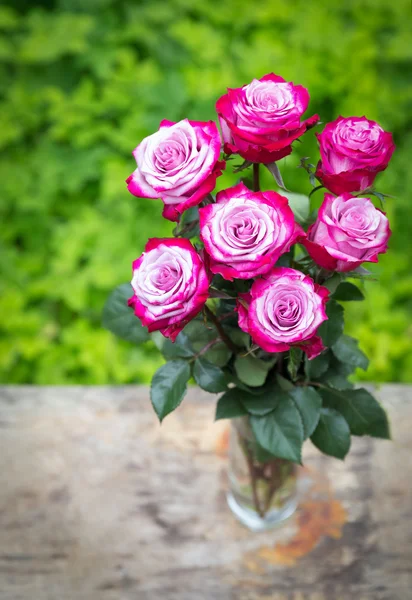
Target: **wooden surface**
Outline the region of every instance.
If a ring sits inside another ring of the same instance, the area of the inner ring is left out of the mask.
[[[412,600],[412,387],[383,386],[377,394],[390,412],[394,442],[356,439],[345,463],[323,457],[308,444],[303,481],[307,482],[298,513],[279,530],[253,535],[236,522],[225,503],[227,423],[213,424],[214,398],[193,388],[181,407],[159,426],[152,412],[146,388],[128,387],[48,387],[0,387],[0,600],[350,600]]]

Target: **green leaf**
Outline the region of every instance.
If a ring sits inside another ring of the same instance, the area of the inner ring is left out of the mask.
[[[266,463],[272,460],[276,457],[265,449],[263,448],[255,441],[253,444],[253,453],[255,460],[261,463]]]
[[[224,369],[228,384],[229,383],[232,383],[239,389],[247,392],[252,395],[257,396],[263,394],[266,390],[266,386],[256,387],[250,387],[240,381],[238,377],[232,372],[227,368]]]
[[[319,382],[336,389],[348,389],[353,388],[353,384],[347,380],[348,375],[354,371],[355,367],[347,363],[340,362],[331,351],[328,351],[330,358],[328,370],[325,373],[318,377]]]
[[[218,340],[219,335],[214,326],[207,327],[203,321],[199,319],[197,319],[190,322],[185,328],[183,332],[187,337],[195,353],[199,352],[209,343],[214,340]],[[204,359],[220,367],[225,366],[231,357],[232,353],[228,348],[225,343],[220,340],[202,355]]]
[[[191,222],[198,221],[199,219],[199,208],[198,206],[194,206],[184,211],[181,217],[180,224],[186,225],[186,224]]]
[[[175,358],[190,358],[193,356],[194,352],[189,339],[183,330],[178,335],[174,343],[168,338],[164,338],[163,344],[161,348],[161,352],[167,360],[171,360]]]
[[[160,421],[179,406],[187,390],[187,383],[191,376],[190,366],[188,362],[183,360],[173,360],[163,365],[157,370],[152,379],[151,388],[151,400],[155,411]]]
[[[229,390],[220,397],[217,403],[215,416],[215,420],[236,418],[245,415],[247,415],[247,411],[242,404],[239,399],[239,390],[235,388]]]
[[[198,207],[196,206],[190,208],[183,213],[181,217],[180,222],[175,228],[174,232],[173,232],[175,236],[179,236],[190,239],[199,235],[199,216]]]
[[[127,301],[133,294],[133,289],[128,282],[117,287],[109,296],[104,307],[102,315],[102,326],[107,329],[119,337],[128,341],[136,343],[140,343],[149,339],[149,335],[146,328],[143,327],[139,319],[135,315],[132,308],[127,305]]]
[[[244,356],[236,355],[234,366],[238,379],[250,387],[258,387],[264,384],[269,370],[273,365],[276,359],[269,361],[264,361],[257,358],[250,354]]]
[[[195,238],[199,237],[200,231],[199,223],[197,222],[193,222],[190,227],[184,229],[180,234],[181,237],[188,239]]]
[[[289,206],[294,214],[296,221],[301,224],[305,224],[309,217],[310,209],[310,202],[309,197],[305,195],[282,191],[282,195],[288,199]]]
[[[233,172],[233,173],[237,173],[244,170],[248,168],[253,164],[252,162],[248,160],[244,160],[244,162],[239,165],[234,165]]]
[[[247,348],[249,346],[250,342],[250,338],[249,334],[248,334],[237,328],[238,329],[231,329],[227,332],[230,338],[237,346],[242,347],[242,346]]]
[[[240,401],[248,412],[252,415],[261,416],[268,414],[276,408],[283,394],[277,386],[273,386],[271,389],[267,390],[260,394],[254,394],[245,390],[238,390]]]
[[[289,350],[288,357],[287,369],[293,382],[297,377],[298,371],[302,361],[303,352],[300,348],[293,347]]]
[[[287,394],[283,394],[275,410],[263,417],[251,416],[251,424],[257,443],[273,455],[277,457],[286,459],[294,462],[301,463],[301,452],[303,440],[303,425],[298,411],[295,405],[291,399]]]
[[[291,267],[291,263],[294,258],[294,246],[292,246],[291,250],[281,255],[277,261],[275,266],[278,267]]]
[[[224,391],[227,387],[226,378],[224,372],[218,367],[210,363],[202,357],[199,357],[195,360],[193,372],[193,376],[197,384],[203,389],[212,393],[218,393]]]
[[[305,358],[305,373],[309,380],[315,380],[326,372],[329,366],[330,360],[330,355],[329,351],[324,352],[315,358],[310,360],[309,360],[307,356]]]
[[[276,376],[276,380],[279,386],[282,391],[287,391],[287,392],[294,389],[295,387],[293,383],[288,379],[284,377],[277,373]]]
[[[277,162],[276,162],[266,164],[265,165],[269,171],[273,176],[278,186],[283,190],[287,191],[287,189],[283,181]]]
[[[345,272],[345,276],[349,278],[358,279],[368,281],[377,281],[377,279],[373,276],[372,272],[362,267],[358,267],[356,270],[349,272]]]
[[[386,439],[390,439],[390,434],[388,421],[386,413],[382,407],[378,402],[366,389],[346,390],[341,391],[339,390],[321,388],[321,393],[325,405],[336,410],[344,417],[348,424],[353,435],[368,435],[374,437]]]
[[[203,319],[198,317],[187,324],[183,331],[184,333],[193,345],[196,344],[197,346],[196,350],[202,348],[205,344],[218,337],[218,334],[215,328],[211,325],[207,325]]]
[[[326,280],[322,285],[328,289],[333,295],[336,290],[342,281],[343,274],[339,273],[334,273],[331,277]]]
[[[203,357],[210,362],[219,367],[225,366],[231,358],[232,354],[224,342],[218,342],[206,352],[204,353]]]
[[[345,281],[339,284],[336,290],[333,294],[333,299],[341,301],[359,301],[364,300],[364,296],[361,290],[355,285],[349,282]]]
[[[326,306],[326,313],[328,317],[328,320],[323,322],[318,329],[318,333],[321,337],[325,346],[331,347],[339,338],[343,331],[344,323],[343,312],[343,307],[334,300],[329,300]]]
[[[332,347],[333,354],[342,362],[365,370],[368,368],[369,361],[366,355],[359,349],[357,340],[347,335],[342,335]]]
[[[380,201],[381,207],[383,211],[385,207],[385,197],[386,195],[376,191],[370,191],[369,193],[372,195],[377,197]],[[393,196],[388,196],[391,197]]]
[[[311,436],[318,423],[322,406],[322,397],[317,393],[313,387],[295,387],[289,394],[294,402],[301,416],[304,430],[304,437],[305,439]]]
[[[351,389],[355,386],[348,380],[346,374],[342,373],[335,369],[329,369],[324,375],[319,378],[319,382],[327,386],[337,390],[342,390]]]
[[[322,452],[326,454],[343,460],[349,450],[351,441],[349,427],[346,421],[340,413],[330,408],[322,408],[318,424],[311,438],[312,443]]]
[[[159,351],[161,352],[164,344],[164,342],[167,338],[164,337],[160,332],[161,331],[155,331],[151,333],[150,332],[150,337],[153,342]]]

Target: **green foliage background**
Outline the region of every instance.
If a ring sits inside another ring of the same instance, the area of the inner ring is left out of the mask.
[[[135,167],[131,151],[143,137],[157,129],[160,119],[214,119],[214,102],[227,86],[236,87],[272,71],[309,88],[312,98],[310,115],[318,111],[324,122],[340,115],[366,115],[394,132],[397,148],[390,169],[378,179],[378,190],[397,196],[386,203],[393,229],[391,250],[374,270],[380,281],[366,284],[366,303],[347,303],[347,332],[360,339],[360,346],[372,359],[368,372],[358,376],[376,381],[412,381],[412,239],[410,233],[412,214],[412,51],[409,0],[349,0],[345,3],[299,0],[228,0],[217,4],[211,0],[149,0],[137,2],[118,0],[8,0],[0,6],[0,180],[1,184],[0,285],[0,377],[2,382],[52,384],[148,381],[162,360],[151,342],[137,348],[118,340],[101,328],[101,309],[112,287],[130,278],[132,260],[141,252],[148,236],[168,235],[171,225],[161,220],[161,201],[140,200],[129,195],[123,182]],[[310,187],[305,172],[296,168],[300,154],[318,160],[314,134],[310,131],[294,155],[281,162],[283,177],[291,190],[309,193]],[[219,179],[219,188],[232,184],[234,178],[228,173]]]

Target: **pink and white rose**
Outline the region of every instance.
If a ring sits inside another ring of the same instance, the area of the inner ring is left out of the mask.
[[[217,101],[216,108],[219,118],[223,136],[224,149],[227,154],[237,153],[246,160],[259,163],[269,163],[279,160],[292,152],[292,143],[320,120],[317,114],[309,119],[301,122],[301,117],[308,107],[309,99],[309,94],[306,88],[286,81],[281,77],[272,73],[266,75],[259,80],[255,79],[249,84],[239,88],[231,89]]]
[[[178,221],[185,210],[198,204],[214,189],[217,178],[225,167],[225,161],[220,161],[221,143],[220,136],[216,125],[213,121],[201,122],[185,119],[177,123],[163,120],[158,131],[144,139],[133,152],[138,165],[137,169],[126,180],[130,192],[137,197],[161,198],[164,203],[163,216],[172,221]]]
[[[253,342],[268,352],[284,352],[295,346],[301,349],[307,354],[309,359],[314,358],[320,354],[324,348],[321,338],[315,334],[321,323],[327,319],[325,308],[329,292],[326,288],[318,285],[308,276],[299,271],[289,268],[273,268],[269,274],[255,281],[251,288],[250,293],[241,295],[238,305],[239,325],[242,330],[251,335]]]
[[[303,244],[314,261],[319,265],[327,270],[345,272],[354,270],[364,262],[378,262],[378,254],[386,252],[389,237],[391,233],[387,217],[381,210],[377,209],[369,198],[355,197],[347,193],[336,197],[331,194],[325,194],[324,200],[320,208],[316,222],[309,228],[306,239],[302,239]]]
[[[208,297],[209,279],[205,266],[200,256],[189,241],[185,239],[161,239],[153,238],[148,241],[142,256],[133,262],[133,276],[131,284],[135,294],[128,300],[128,305],[133,307],[135,314],[147,328],[151,332],[158,330],[173,341],[188,322],[194,318],[202,309]]]
[[[200,220],[200,234],[210,261],[210,270],[228,280],[239,279],[249,279],[268,272],[283,253],[288,251],[297,238],[305,235],[303,229],[295,223],[294,216],[286,198],[273,191],[253,192],[241,183],[217,194],[216,203],[205,206],[199,210]]]
[[[321,161],[317,165],[316,176],[328,190],[338,195],[345,192],[363,191],[372,185],[377,174],[381,171],[385,170],[395,149],[392,134],[383,130],[379,124],[364,117],[352,117],[346,118],[340,117],[334,121],[326,125],[322,133],[317,135],[320,146]]]

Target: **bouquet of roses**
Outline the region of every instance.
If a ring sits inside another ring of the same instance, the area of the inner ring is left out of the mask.
[[[374,204],[384,197],[372,187],[377,174],[386,168],[394,150],[392,135],[365,117],[340,118],[326,125],[318,137],[321,158],[316,167],[302,158],[301,165],[308,173],[313,193],[325,187],[324,199],[318,213],[309,211],[309,197],[288,193],[276,162],[292,152],[293,143],[320,121],[317,115],[301,120],[310,100],[307,90],[271,73],[239,89],[231,89],[216,102],[222,138],[215,123],[184,120],[177,123],[162,120],[158,131],[143,140],[134,151],[138,167],[127,180],[129,191],[135,196],[163,200],[163,217],[177,223],[171,239],[149,239],[142,255],[134,261],[131,288],[127,283],[113,292],[104,309],[104,325],[118,335],[132,341],[144,341],[150,334],[167,361],[154,375],[151,386],[151,401],[160,420],[180,405],[191,378],[207,392],[222,393],[217,402],[216,419],[243,417],[250,430],[255,450],[266,456],[301,463],[301,446],[308,437],[323,453],[343,459],[350,447],[350,434],[389,438],[389,427],[384,410],[367,390],[355,388],[347,377],[358,367],[366,369],[369,362],[354,339],[344,334],[344,310],[339,301],[360,301],[363,297],[360,287],[346,280],[371,277],[362,263],[378,261],[378,255],[386,251],[390,230],[386,214]],[[233,170],[240,173],[237,185],[213,195],[216,181],[237,153],[244,161]],[[281,192],[260,190],[259,176],[261,168],[268,168]]]

